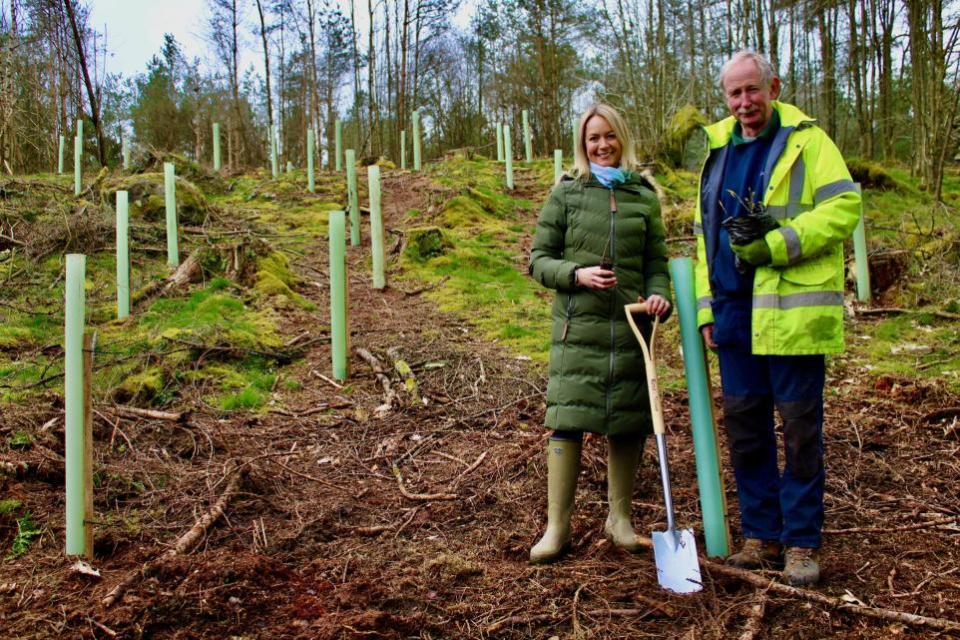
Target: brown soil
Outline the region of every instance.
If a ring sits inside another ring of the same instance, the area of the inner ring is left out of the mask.
[[[423,403],[401,393],[399,406],[380,414],[383,392],[367,364],[353,354],[347,387],[338,389],[311,372],[329,375],[330,347],[318,340],[290,374],[304,384],[300,392],[282,392],[282,409],[223,420],[192,400],[170,410],[193,409],[186,423],[120,418],[117,433],[103,420],[95,420],[96,464],[104,479],[96,494],[97,580],[75,573],[63,555],[63,470],[1,479],[6,496],[21,500],[37,517],[45,532],[24,557],[4,562],[0,588],[0,636],[12,638],[635,638],[739,638],[759,590],[705,570],[705,590],[696,596],[674,596],[659,589],[651,553],[630,556],[604,541],[606,441],[587,437],[570,556],[554,566],[532,567],[526,555],[544,524],[545,496],[543,374],[528,362],[480,339],[467,323],[439,313],[423,295],[408,295],[395,286],[379,292],[370,288],[362,250],[350,250],[352,347],[368,349],[390,369],[388,349],[397,348],[416,373]],[[821,593],[916,614],[958,620],[960,541],[957,522],[900,532],[894,528],[960,514],[960,430],[956,429],[959,400],[904,378],[864,387],[857,365],[841,358],[831,361],[826,423],[828,530],[867,528],[862,532],[826,534]],[[874,620],[768,592],[757,638],[932,638],[934,631]],[[671,469],[679,524],[693,527],[700,522],[685,394],[668,392],[663,400],[670,427]],[[226,488],[225,470],[240,464],[245,475],[240,491],[194,551],[159,563],[149,576],[135,580],[119,603],[107,608],[100,601],[113,586],[159,556],[211,506]],[[323,338],[327,304],[326,243],[320,242],[297,266],[307,283],[299,290],[320,309],[313,321],[291,310],[285,331]],[[433,191],[425,178],[392,171],[384,181],[386,227],[397,230],[407,208],[429,209]],[[643,535],[665,528],[655,451],[647,447],[634,502],[637,531]],[[62,416],[57,397],[45,404],[4,409],[0,433]],[[62,426],[52,426],[47,449],[23,452],[32,460],[62,454]],[[9,548],[17,527],[0,518],[0,547]],[[732,478],[727,476],[728,502],[736,512]],[[682,367],[673,349],[663,366]],[[519,173],[520,188],[541,199]],[[108,442],[130,440],[122,452]]]

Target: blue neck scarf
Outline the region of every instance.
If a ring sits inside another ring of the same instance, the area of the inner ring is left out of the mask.
[[[589,164],[591,174],[596,177],[599,182],[605,187],[610,188],[618,184],[622,184],[626,182],[627,174],[621,167],[615,167],[601,166],[591,162]]]

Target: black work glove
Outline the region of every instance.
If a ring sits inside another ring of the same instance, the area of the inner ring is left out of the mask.
[[[728,232],[730,245],[735,255],[735,267],[739,273],[746,274],[752,266],[758,266],[771,262],[770,251],[764,240],[764,236],[771,231],[780,227],[779,223],[771,216],[767,214],[749,214],[741,216],[728,218],[721,223]]]

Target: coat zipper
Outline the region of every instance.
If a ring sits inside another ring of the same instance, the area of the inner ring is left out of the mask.
[[[614,316],[616,303],[615,286],[610,292],[610,306],[609,313],[610,335],[609,362],[608,378],[606,398],[606,415],[609,420],[612,408],[612,389],[614,370],[615,332],[615,321]],[[617,206],[614,188],[610,187],[610,224],[609,239],[611,268],[613,271],[616,261],[615,224]]]

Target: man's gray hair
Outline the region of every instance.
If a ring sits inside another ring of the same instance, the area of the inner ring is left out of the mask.
[[[773,79],[778,76],[772,65],[766,56],[751,49],[744,49],[735,53],[722,67],[718,79],[718,85],[722,91],[724,88],[724,80],[725,76],[731,67],[743,60],[748,59],[752,60],[756,65],[761,75],[761,80],[764,86],[768,88],[772,85]]]

